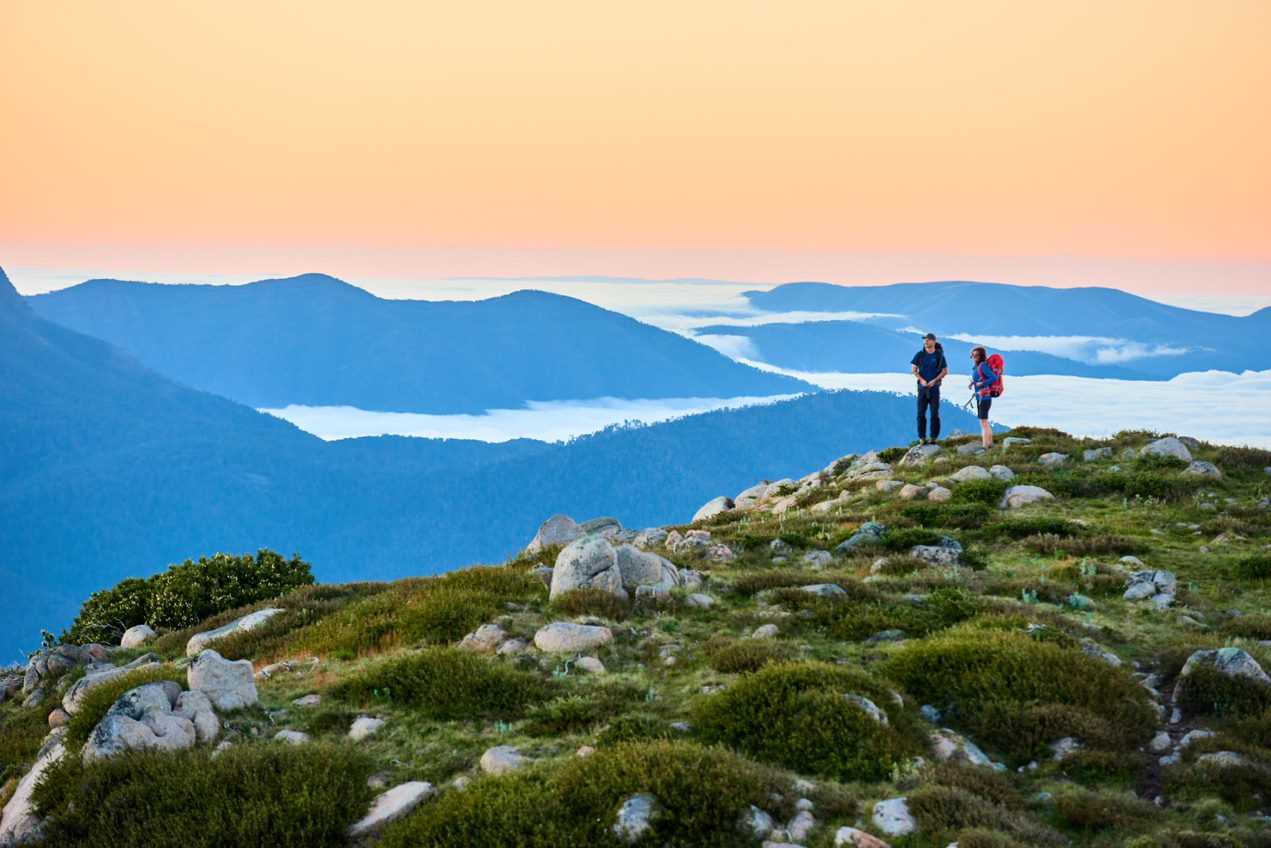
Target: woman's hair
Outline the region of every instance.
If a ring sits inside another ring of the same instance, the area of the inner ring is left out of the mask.
[[[987,354],[986,349],[982,346],[977,346],[971,349],[971,353],[972,357],[977,365],[983,362],[987,359]]]

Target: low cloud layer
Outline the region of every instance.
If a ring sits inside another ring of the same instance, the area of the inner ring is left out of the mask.
[[[782,395],[767,397],[628,399],[606,398],[537,402],[531,400],[524,409],[494,409],[480,415],[461,414],[443,415],[369,411],[347,406],[317,407],[291,405],[281,409],[265,409],[261,411],[289,421],[302,429],[327,440],[367,436],[396,435],[435,438],[473,439],[490,442],[502,442],[518,438],[529,438],[552,442],[598,431],[610,425],[633,421],[652,423],[703,412],[785,400],[796,395]]]
[[[1004,351],[1033,351],[1046,353],[1092,364],[1120,364],[1153,357],[1185,355],[1190,349],[1185,346],[1153,344],[1124,339],[1088,336],[976,336],[960,332],[949,337],[965,342],[982,344]]]

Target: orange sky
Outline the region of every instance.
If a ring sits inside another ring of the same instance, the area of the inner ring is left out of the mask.
[[[1271,248],[1271,6],[1267,0],[994,2],[548,2],[115,2],[107,3],[9,3],[0,24],[0,242],[26,262],[55,265],[72,245],[251,247],[329,243],[358,245],[584,249],[590,272],[625,273],[620,258],[644,247],[673,251],[763,249],[807,257],[851,252],[1222,260],[1267,265]],[[744,265],[721,262],[715,275],[747,278]]]

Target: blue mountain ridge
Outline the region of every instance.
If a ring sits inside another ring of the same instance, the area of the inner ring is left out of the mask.
[[[177,285],[97,280],[27,299],[33,310],[51,321],[119,346],[164,376],[258,408],[347,405],[369,410],[429,413],[479,413],[492,408],[521,408],[525,402],[606,397],[768,396],[813,390],[807,383],[739,364],[702,344],[573,298],[537,291],[522,291],[481,301],[386,300],[324,274],[305,275],[238,286]]]
[[[842,392],[812,394],[784,402],[692,416],[652,426],[617,427],[560,445],[524,440],[498,445],[389,437],[327,443],[271,416],[160,376],[120,349],[47,321],[28,308],[0,271],[0,442],[6,446],[0,467],[0,661],[12,661],[37,644],[39,629],[62,629],[91,591],[161,570],[169,563],[217,551],[242,552],[264,547],[306,556],[324,582],[436,573],[473,562],[502,560],[525,543],[542,520],[557,511],[584,517],[612,511],[630,527],[687,520],[701,503],[720,493],[735,493],[766,475],[797,476],[822,466],[826,457],[909,440],[913,426],[912,400],[880,393]],[[971,417],[954,408],[945,409],[946,429],[974,427]]]

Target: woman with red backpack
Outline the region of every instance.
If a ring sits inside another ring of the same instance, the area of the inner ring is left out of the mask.
[[[975,392],[982,435],[982,446],[989,449],[993,443],[992,427],[988,417],[993,398],[1000,396],[1002,389],[1002,380],[1001,375],[1004,363],[1000,355],[988,356],[984,346],[975,346],[971,352],[973,367],[970,386]]]

